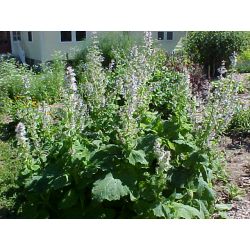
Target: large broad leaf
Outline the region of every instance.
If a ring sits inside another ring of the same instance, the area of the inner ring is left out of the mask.
[[[142,150],[132,150],[130,154],[129,155],[128,159],[130,164],[135,165],[136,163],[140,163],[144,165],[147,165],[148,163],[146,159],[145,158],[146,156],[144,151]]]
[[[173,140],[178,140],[179,138],[179,133],[180,125],[175,123],[172,121],[165,121],[162,123],[163,127],[163,136],[167,136],[168,139]]]
[[[155,158],[154,151],[154,147],[155,141],[157,137],[156,135],[148,134],[148,135],[141,137],[140,136],[137,140],[137,145],[136,150],[141,151],[139,150],[143,150],[145,154],[145,156],[144,158],[148,161],[148,165],[150,165]]]
[[[228,211],[232,209],[233,205],[231,204],[216,204],[215,206],[218,211]]]
[[[170,209],[167,202],[165,201],[157,201],[151,204],[151,208],[153,211],[156,217],[165,218],[169,218],[170,213]]]
[[[210,214],[206,206],[208,206],[207,202],[201,201],[203,200],[194,199],[193,201],[193,205],[194,204],[197,206],[199,206],[199,211],[203,214],[205,218],[209,218]]]
[[[97,150],[93,153],[92,154],[89,161],[89,165],[97,168],[101,168],[103,170],[110,170],[119,163],[122,156],[121,148],[119,146],[110,144],[111,145],[106,145],[102,147],[103,148]]]
[[[172,205],[176,212],[177,218],[182,218],[186,219],[197,218],[204,219],[204,218],[203,214],[198,211],[197,209],[190,206],[179,203],[174,202],[170,205]]]
[[[209,187],[208,183],[203,180],[204,179],[200,177],[198,180],[198,184],[197,191],[195,194],[195,198],[202,200],[204,200],[208,202],[208,203],[212,203],[215,199],[215,191],[210,187]]]
[[[37,204],[29,203],[25,203],[22,208],[22,213],[21,218],[24,219],[33,219],[37,218],[38,215],[37,208],[38,205]]]
[[[178,140],[173,140],[173,141],[176,145],[175,144],[175,149],[177,153],[192,152],[192,151],[197,149],[196,145],[194,143],[184,140],[180,139]]]
[[[58,214],[59,214],[59,218],[66,219],[82,219],[83,217],[83,210],[80,204],[78,203],[77,202],[74,206],[66,209],[61,209],[57,210]]]
[[[34,192],[38,194],[43,193],[45,193],[52,189],[56,190],[68,185],[71,183],[70,179],[63,171],[62,167],[56,164],[50,164],[52,165],[48,165],[42,175],[43,176],[33,176],[31,180],[27,182],[25,187],[28,192]]]
[[[67,191],[63,197],[59,204],[59,209],[66,209],[71,207],[75,205],[77,202],[79,198],[79,196],[75,191],[74,189],[71,189]]]
[[[115,210],[108,208],[103,207],[102,203],[94,204],[96,203],[90,203],[90,205],[85,209],[83,218],[88,219],[111,219],[115,218],[116,214]]]
[[[51,185],[51,189],[52,188],[55,190],[59,189],[70,184],[70,182],[68,177],[65,173],[65,175],[62,175],[52,179],[49,183]]]
[[[192,168],[206,165],[208,162],[208,158],[206,154],[202,154],[201,152],[195,152],[191,154],[190,154],[189,158],[184,162],[184,166],[188,167],[189,168],[193,167]]]
[[[100,179],[95,182],[92,190],[93,198],[99,201],[107,200],[111,201],[114,200],[118,200],[122,197],[128,194],[129,194],[130,190],[129,189],[126,185],[123,185],[120,179],[115,179],[112,174],[113,173],[108,173],[105,177],[104,179]]]
[[[147,202],[143,200],[139,200],[135,202],[133,206],[134,211],[139,215],[145,216],[144,217],[145,219],[146,215],[150,210],[150,204]]]

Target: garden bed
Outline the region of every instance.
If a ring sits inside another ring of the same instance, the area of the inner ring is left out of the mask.
[[[150,34],[145,33],[145,46],[140,48],[134,45],[128,55],[124,56],[123,52],[116,54],[115,64],[108,69],[103,67],[101,54],[94,39],[87,55],[87,61],[82,69],[75,70],[59,61],[47,67],[41,75],[37,76],[28,69],[5,62],[1,78],[3,93],[1,99],[5,106],[6,114],[1,125],[3,143],[0,145],[6,153],[1,163],[1,177],[6,190],[1,189],[1,206],[4,211],[8,207],[9,211],[15,210],[17,218],[144,218],[201,218],[216,218],[214,211],[229,209],[240,192],[237,188],[238,182],[233,182],[237,175],[232,175],[232,180],[228,181],[228,176],[223,174],[224,167],[220,162],[220,156],[214,146],[218,147],[229,156],[229,142],[216,144],[220,135],[225,132],[232,133],[242,119],[244,110],[237,102],[239,90],[240,81],[232,79],[231,70],[229,77],[223,77],[222,72],[217,83],[209,85],[207,89],[192,89],[190,79],[183,63],[183,71],[179,71],[164,64],[165,57],[151,48]],[[224,183],[215,185],[218,195],[214,192],[212,182],[215,178]],[[232,117],[239,113],[233,124],[229,127]],[[236,145],[238,137],[234,136],[232,145]],[[8,197],[9,191],[14,189],[16,193]],[[225,214],[217,213],[223,218]],[[3,217],[8,217],[5,211]]]

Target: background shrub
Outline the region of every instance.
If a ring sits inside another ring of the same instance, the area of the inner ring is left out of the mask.
[[[245,136],[250,135],[250,107],[245,107],[244,105],[240,105],[242,106],[239,106],[237,112],[236,111],[227,129],[227,134],[232,135],[241,135]]]
[[[237,71],[240,73],[249,73],[250,71],[250,51],[249,49],[244,51],[238,56],[238,61],[236,67]]]
[[[98,34],[98,39],[99,41],[97,45],[101,52],[104,59],[103,63],[102,63],[104,67],[108,67],[111,61],[115,56],[114,51],[118,50],[118,49],[123,51],[124,54],[129,53],[130,49],[132,45],[137,44],[137,45],[142,44],[142,40],[134,36],[133,35],[133,39],[129,34],[129,32],[123,31],[111,31],[109,32],[105,32]],[[88,49],[91,46],[92,42],[92,38],[88,38],[84,44],[83,45],[82,49],[77,53],[76,53],[74,65],[75,66],[81,61],[85,63],[86,61],[86,57]]]
[[[186,39],[184,39],[184,47],[189,56],[191,56],[194,62],[204,66],[205,71],[209,73],[213,76],[217,75],[217,70],[220,66],[222,60],[226,60],[226,66],[230,65],[229,64],[229,58],[234,51],[238,53],[242,51],[247,48],[248,44],[249,32],[231,31],[193,31],[188,33]],[[207,71],[210,65],[210,72]]]

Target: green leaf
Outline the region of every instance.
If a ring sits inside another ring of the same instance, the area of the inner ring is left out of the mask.
[[[50,218],[50,214],[46,209],[42,209],[42,210],[38,212],[37,220],[38,219],[49,219]]]
[[[148,212],[150,210],[150,206],[148,202],[141,200],[139,200],[135,202],[133,208],[135,212],[139,215],[143,215],[145,216]]]
[[[38,165],[33,165],[32,164],[31,169],[35,171],[39,169],[41,167]]]
[[[120,179],[115,179],[112,174],[113,173],[108,173],[105,177],[105,178],[100,180],[100,179],[95,182],[94,183],[92,191],[93,197],[95,199],[99,201],[107,200],[111,201],[114,200],[118,200],[122,197],[130,193],[128,192],[130,191],[128,187],[123,185]]]
[[[176,211],[177,213],[177,217],[180,218],[189,219],[193,218],[197,218],[203,219],[204,217],[197,209],[190,206],[179,203],[174,202],[171,204]]]
[[[37,210],[37,204],[29,203],[25,203],[22,208],[22,212],[21,217],[23,219],[33,219],[37,218],[38,215]]]
[[[59,204],[59,209],[66,209],[71,207],[75,205],[77,202],[79,198],[79,196],[75,191],[74,189],[69,189],[71,190],[68,190]]]
[[[215,191],[211,188],[209,187],[208,183],[203,180],[200,176],[198,185],[197,190],[197,192],[195,194],[195,198],[197,198],[201,200],[204,200],[210,203],[212,203],[215,199]]]
[[[121,149],[120,147],[116,145],[110,144],[111,145],[106,145],[102,147],[94,152],[92,154],[89,161],[89,165],[94,166],[92,167],[100,168],[104,170],[110,170],[119,163],[120,159],[122,158],[122,154]]]
[[[233,205],[231,204],[216,204],[215,206],[218,211],[228,211],[232,209]]]
[[[97,204],[99,205],[92,203],[90,203],[89,207],[87,207],[85,211],[84,216],[83,218],[90,219],[113,219],[116,215],[116,213],[114,209],[106,208],[103,207],[102,203]]]
[[[54,190],[56,190],[68,185],[70,185],[71,181],[70,183],[68,176],[65,174],[66,175],[56,177],[54,180],[53,178],[51,182],[49,182],[49,183]]]
[[[169,218],[170,213],[170,209],[168,205],[168,202],[159,201],[161,202],[159,202],[157,201],[151,204],[151,208],[153,211],[155,215],[155,216],[163,218]]]
[[[201,201],[203,200],[194,199],[193,202],[195,204],[198,206],[199,206],[199,211],[203,214],[205,218],[209,218],[210,214],[206,206],[207,204],[208,206],[207,202]]]
[[[225,212],[219,212],[218,214],[222,217],[220,218],[227,219],[231,219],[231,217],[227,216]]]
[[[132,150],[130,154],[129,155],[128,159],[130,164],[135,165],[137,163],[145,164],[146,165],[148,164],[147,160],[145,158],[146,156],[144,151],[142,150]]]
[[[82,219],[83,217],[83,210],[80,204],[78,203],[75,204],[75,205],[69,208],[65,209],[58,210],[58,211],[60,218],[65,219]]]

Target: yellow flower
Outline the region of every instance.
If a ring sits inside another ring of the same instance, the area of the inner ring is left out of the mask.
[[[11,103],[14,101],[10,100],[8,101]]]

